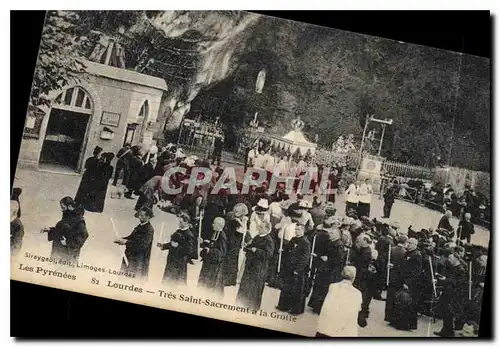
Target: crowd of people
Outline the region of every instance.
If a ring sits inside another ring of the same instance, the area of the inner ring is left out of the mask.
[[[211,168],[209,161],[185,155],[181,149],[171,145],[149,154],[137,146],[126,146],[118,152],[113,185],[123,189],[125,198],[136,199],[135,210],[139,223],[128,237],[116,239],[115,243],[125,247],[121,270],[139,279],[147,278],[155,230],[149,221],[154,217],[153,209],[176,214],[180,224],[168,242],[153,245],[168,253],[164,274],[164,285],[187,285],[187,268],[197,260],[203,262],[197,283],[199,287],[223,298],[225,288],[238,285],[237,304],[253,309],[261,308],[264,289],[268,287],[281,290],[276,309],[291,315],[302,315],[308,306],[313,313],[319,315],[318,336],[357,336],[357,325],[364,326],[369,323],[371,300],[385,300],[385,320],[397,330],[417,330],[418,313],[443,318],[443,327],[436,335],[453,336],[458,331],[465,336],[471,329],[477,334],[488,250],[470,244],[470,236],[475,231],[469,216],[465,216],[456,231],[450,223],[451,212],[446,212],[436,229],[404,230],[388,219],[397,190],[390,187],[385,193],[384,220],[370,219],[373,189],[368,180],[350,183],[346,191],[346,210],[338,213],[335,207],[335,193],[331,193],[323,200],[318,196],[288,195],[282,185],[274,192],[268,192],[269,179],[260,186],[252,186],[247,194],[232,195],[227,189],[211,195],[216,179],[224,170],[219,166],[215,167],[212,181],[197,187],[192,193],[183,188],[179,194],[169,195],[163,189],[163,175],[174,166],[186,167],[186,173],[173,174],[168,183],[170,187],[186,187],[193,167]],[[88,237],[83,211],[102,212],[108,184],[113,174],[110,164],[113,156],[96,147],[93,157],[87,159],[79,188],[74,199],[68,196],[61,200],[62,219],[55,227],[43,229],[52,245],[52,257],[68,259],[76,262],[81,248]],[[13,251],[19,248],[20,236],[19,204],[11,203],[11,243]],[[340,175],[333,169],[327,183],[334,188]],[[266,152],[254,157],[253,166],[264,160]],[[320,185],[318,174],[312,188]],[[300,169],[295,180],[300,180]]]

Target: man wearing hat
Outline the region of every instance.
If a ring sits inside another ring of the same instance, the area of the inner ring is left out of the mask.
[[[121,269],[121,271],[133,274],[139,279],[147,279],[148,274],[154,231],[154,229],[149,220],[154,217],[152,210],[146,206],[137,211],[135,217],[139,219],[140,223],[132,232],[129,236],[115,240],[115,243],[126,246],[125,251],[125,256],[127,260],[123,259]]]
[[[309,262],[311,254],[311,246],[304,234],[304,225],[297,225],[294,236],[286,247],[289,249],[287,259],[283,264],[283,286],[280,295],[277,310],[287,312],[293,315],[303,314],[305,308],[306,290],[306,283],[309,270]]]
[[[244,259],[240,259],[240,252],[244,244],[250,242],[251,238],[248,232],[248,207],[243,203],[237,203],[233,209],[231,218],[226,218],[227,222],[225,231],[228,239],[228,247],[227,254],[224,260],[224,286],[235,286],[237,283],[237,279],[238,271],[240,267],[240,262]]]
[[[389,269],[388,275],[389,277],[389,284],[387,288],[387,294],[384,320],[392,324],[395,323],[393,314],[396,297],[396,293],[403,288],[404,280],[404,273],[406,257],[406,245],[409,239],[404,235],[400,235],[397,240],[397,245],[391,249]]]
[[[212,227],[212,233],[210,239],[203,241],[203,248],[200,255],[202,259],[202,266],[198,280],[198,286],[221,296],[224,294],[224,259],[227,255],[228,243],[227,237],[224,230],[225,224],[225,220],[221,217],[217,217],[213,220]]]
[[[316,276],[315,277],[313,291],[309,301],[308,306],[312,308],[314,313],[319,314],[331,283],[336,283],[342,280],[341,274],[344,266],[345,255],[343,245],[341,241],[341,234],[339,228],[341,222],[337,219],[332,218],[325,221],[322,230],[327,233],[327,238],[326,242],[322,240],[322,247],[314,247],[318,250],[312,250],[315,257]],[[315,246],[318,246],[318,239],[316,239]]]

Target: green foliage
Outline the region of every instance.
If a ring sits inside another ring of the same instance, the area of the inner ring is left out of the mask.
[[[50,106],[50,101],[47,97],[50,91],[60,89],[72,81],[76,81],[82,78],[82,74],[85,70],[85,65],[79,60],[81,57],[80,52],[88,46],[88,41],[84,38],[75,38],[76,30],[76,24],[79,19],[77,12],[61,11],[48,11],[42,33],[38,57],[33,82],[32,91],[30,97],[30,108],[37,108],[43,105]]]

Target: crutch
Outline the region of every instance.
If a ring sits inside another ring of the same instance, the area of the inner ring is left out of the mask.
[[[112,218],[110,218],[110,219],[112,226],[116,239],[120,239],[120,238],[117,232],[117,229],[114,222]],[[127,267],[129,266],[129,263],[127,258],[125,254],[123,253],[122,257]]]

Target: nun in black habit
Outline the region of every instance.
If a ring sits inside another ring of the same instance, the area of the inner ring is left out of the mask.
[[[103,153],[102,156],[102,161],[98,164],[96,173],[95,188],[95,199],[92,205],[86,207],[87,211],[94,212],[102,213],[104,209],[105,201],[108,188],[109,182],[113,174],[113,166],[110,164],[114,157],[114,153]]]
[[[81,205],[88,211],[94,211],[94,203],[96,199],[97,187],[99,179],[100,165],[102,161],[101,154],[103,150],[100,146],[96,146],[93,152],[93,156],[87,159],[84,166],[85,170],[82,176],[82,178],[74,200],[77,205]]]
[[[145,207],[135,213],[135,217],[139,219],[140,223],[132,232],[129,236],[115,240],[115,243],[126,246],[125,253],[128,263],[123,258],[122,262],[121,271],[127,272],[133,274],[138,278],[147,278],[154,232],[153,226],[151,225],[150,220],[154,215],[151,209]]]
[[[220,217],[216,217],[213,221],[213,231],[209,240],[203,240],[203,248],[200,255],[202,259],[202,266],[198,281],[198,287],[207,289],[221,295],[224,293],[224,270],[223,266],[225,257],[227,253],[228,243],[226,234],[224,230],[225,224],[225,220]]]
[[[244,249],[246,253],[245,267],[240,286],[237,295],[237,301],[246,307],[257,310],[260,309],[263,291],[268,274],[270,262],[273,256],[274,248],[274,242],[270,235],[271,227],[271,222],[266,221],[259,225],[257,229],[258,233]]]
[[[187,285],[187,267],[193,255],[197,240],[191,231],[190,218],[187,214],[182,213],[178,216],[179,222],[179,229],[174,232],[170,238],[170,242],[162,244],[158,242],[157,246],[162,250],[168,250],[167,261],[163,277],[164,284],[171,283],[175,283]]]

